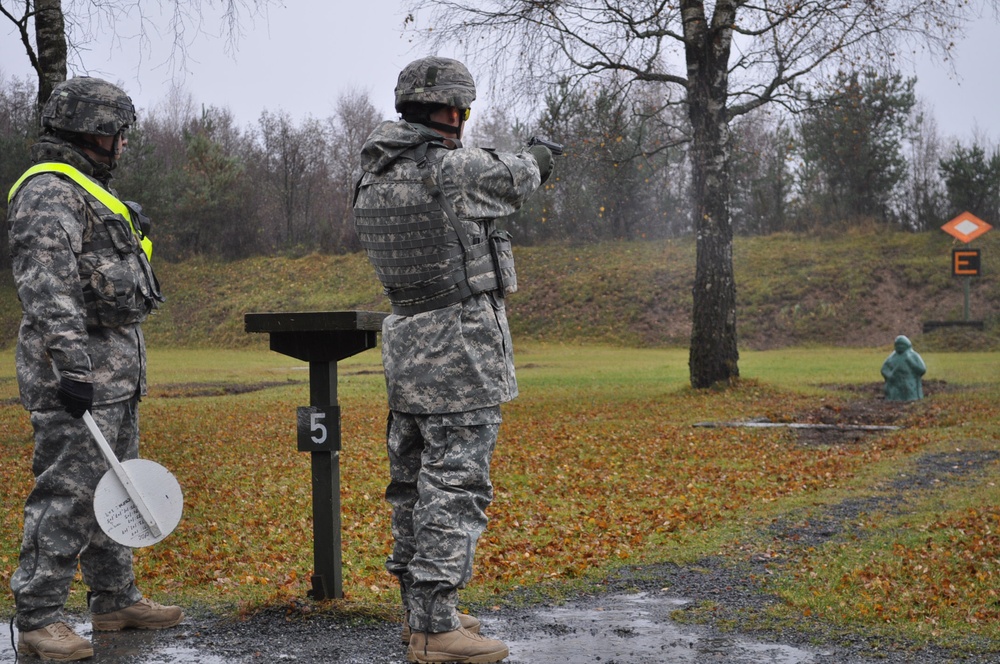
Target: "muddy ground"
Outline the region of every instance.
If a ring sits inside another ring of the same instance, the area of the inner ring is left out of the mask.
[[[506,640],[512,652],[507,664],[571,664],[589,662],[616,664],[726,663],[731,664],[923,664],[1000,662],[1000,653],[973,655],[933,647],[918,649],[907,643],[884,641],[861,634],[846,634],[819,621],[802,621],[790,628],[760,629],[762,611],[781,600],[764,592],[758,582],[782,562],[750,551],[743,560],[708,558],[686,566],[670,564],[625,568],[604,581],[600,591],[575,596],[556,604],[523,594],[493,607],[470,607],[482,620],[484,633]],[[138,664],[222,664],[252,662],[395,664],[405,662],[405,648],[399,641],[400,622],[346,617],[310,610],[307,601],[264,611],[239,620],[224,619],[194,610],[180,627],[161,632],[90,633],[86,616],[79,616],[76,628],[95,641],[95,663]],[[793,515],[770,524],[768,534],[784,546],[814,546],[838,538],[864,536],[852,530],[860,515],[905,509],[904,494],[915,489],[959,486],[973,476],[994,470],[1000,451],[957,451],[946,454],[926,454],[918,460],[919,473],[900,474],[877,499],[854,499],[826,507],[805,519]],[[796,421],[838,425],[891,425],[905,418],[908,406],[883,402],[878,385],[855,388],[858,398],[848,405],[799,414]],[[854,443],[880,433],[848,428],[797,429],[800,444]],[[9,640],[0,650],[0,662],[14,662]],[[942,382],[925,383],[926,393],[950,389]]]

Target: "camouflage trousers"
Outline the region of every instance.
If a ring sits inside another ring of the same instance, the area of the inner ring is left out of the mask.
[[[500,423],[500,410],[498,406],[461,413],[434,415],[413,415],[391,411],[388,422],[387,443],[391,479],[385,497],[392,506],[393,550],[386,563],[387,570],[399,579],[404,606],[410,612],[409,625],[415,631],[436,633],[456,630],[460,625],[457,614],[458,592],[471,578],[476,545],[487,524],[485,510],[494,497],[489,471]]]
[[[143,598],[134,581],[131,549],[116,543],[101,530],[94,515],[93,496],[97,485],[109,466],[82,419],[74,419],[60,409],[31,412],[35,443],[32,467],[35,483],[24,507],[24,532],[18,565],[9,582],[15,598],[17,627],[23,631],[33,630],[63,619],[62,613],[78,564],[85,582],[91,590],[91,612],[100,614],[126,608]],[[92,415],[120,460],[137,459],[139,437],[137,399],[95,408]]]

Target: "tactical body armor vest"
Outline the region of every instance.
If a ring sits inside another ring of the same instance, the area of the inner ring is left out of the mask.
[[[141,214],[71,166],[56,162],[45,162],[32,167],[11,188],[8,200],[12,200],[19,189],[28,179],[41,173],[53,173],[66,177],[81,187],[84,198],[99,222],[88,225],[78,260],[78,268],[85,305],[86,327],[116,327],[142,322],[164,299],[149,260],[153,245],[149,239],[139,234],[133,218]]]
[[[355,225],[359,239],[390,301],[393,314],[408,316],[449,306],[482,292],[493,292],[501,297],[516,290],[516,279],[509,233],[494,229],[492,219],[485,224],[485,233],[470,236],[438,186],[440,163],[448,148],[441,142],[429,141],[416,146],[400,155],[393,167],[386,171],[387,176],[366,174],[358,182],[355,193],[355,206],[369,185],[391,185],[403,200],[423,200],[427,202],[397,207],[354,207]]]

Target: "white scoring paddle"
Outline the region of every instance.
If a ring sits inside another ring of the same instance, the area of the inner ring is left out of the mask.
[[[95,491],[94,508],[96,518],[103,531],[114,541],[129,547],[142,547],[157,543],[170,534],[179,523],[183,509],[183,497],[181,488],[175,477],[163,466],[153,461],[142,459],[119,461],[89,411],[82,416],[84,421],[105,457],[110,467],[100,481]]]

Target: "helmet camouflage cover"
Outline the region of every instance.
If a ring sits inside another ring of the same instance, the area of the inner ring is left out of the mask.
[[[476,97],[475,83],[471,74],[464,64],[456,60],[433,56],[416,60],[407,65],[399,75],[395,91],[395,109],[402,113],[402,108],[406,103],[439,104],[465,109],[469,108]]]
[[[57,85],[42,110],[41,123],[43,127],[69,132],[107,136],[115,136],[122,128],[131,126],[137,119],[132,99],[118,87],[98,78],[86,77],[75,77]]]

